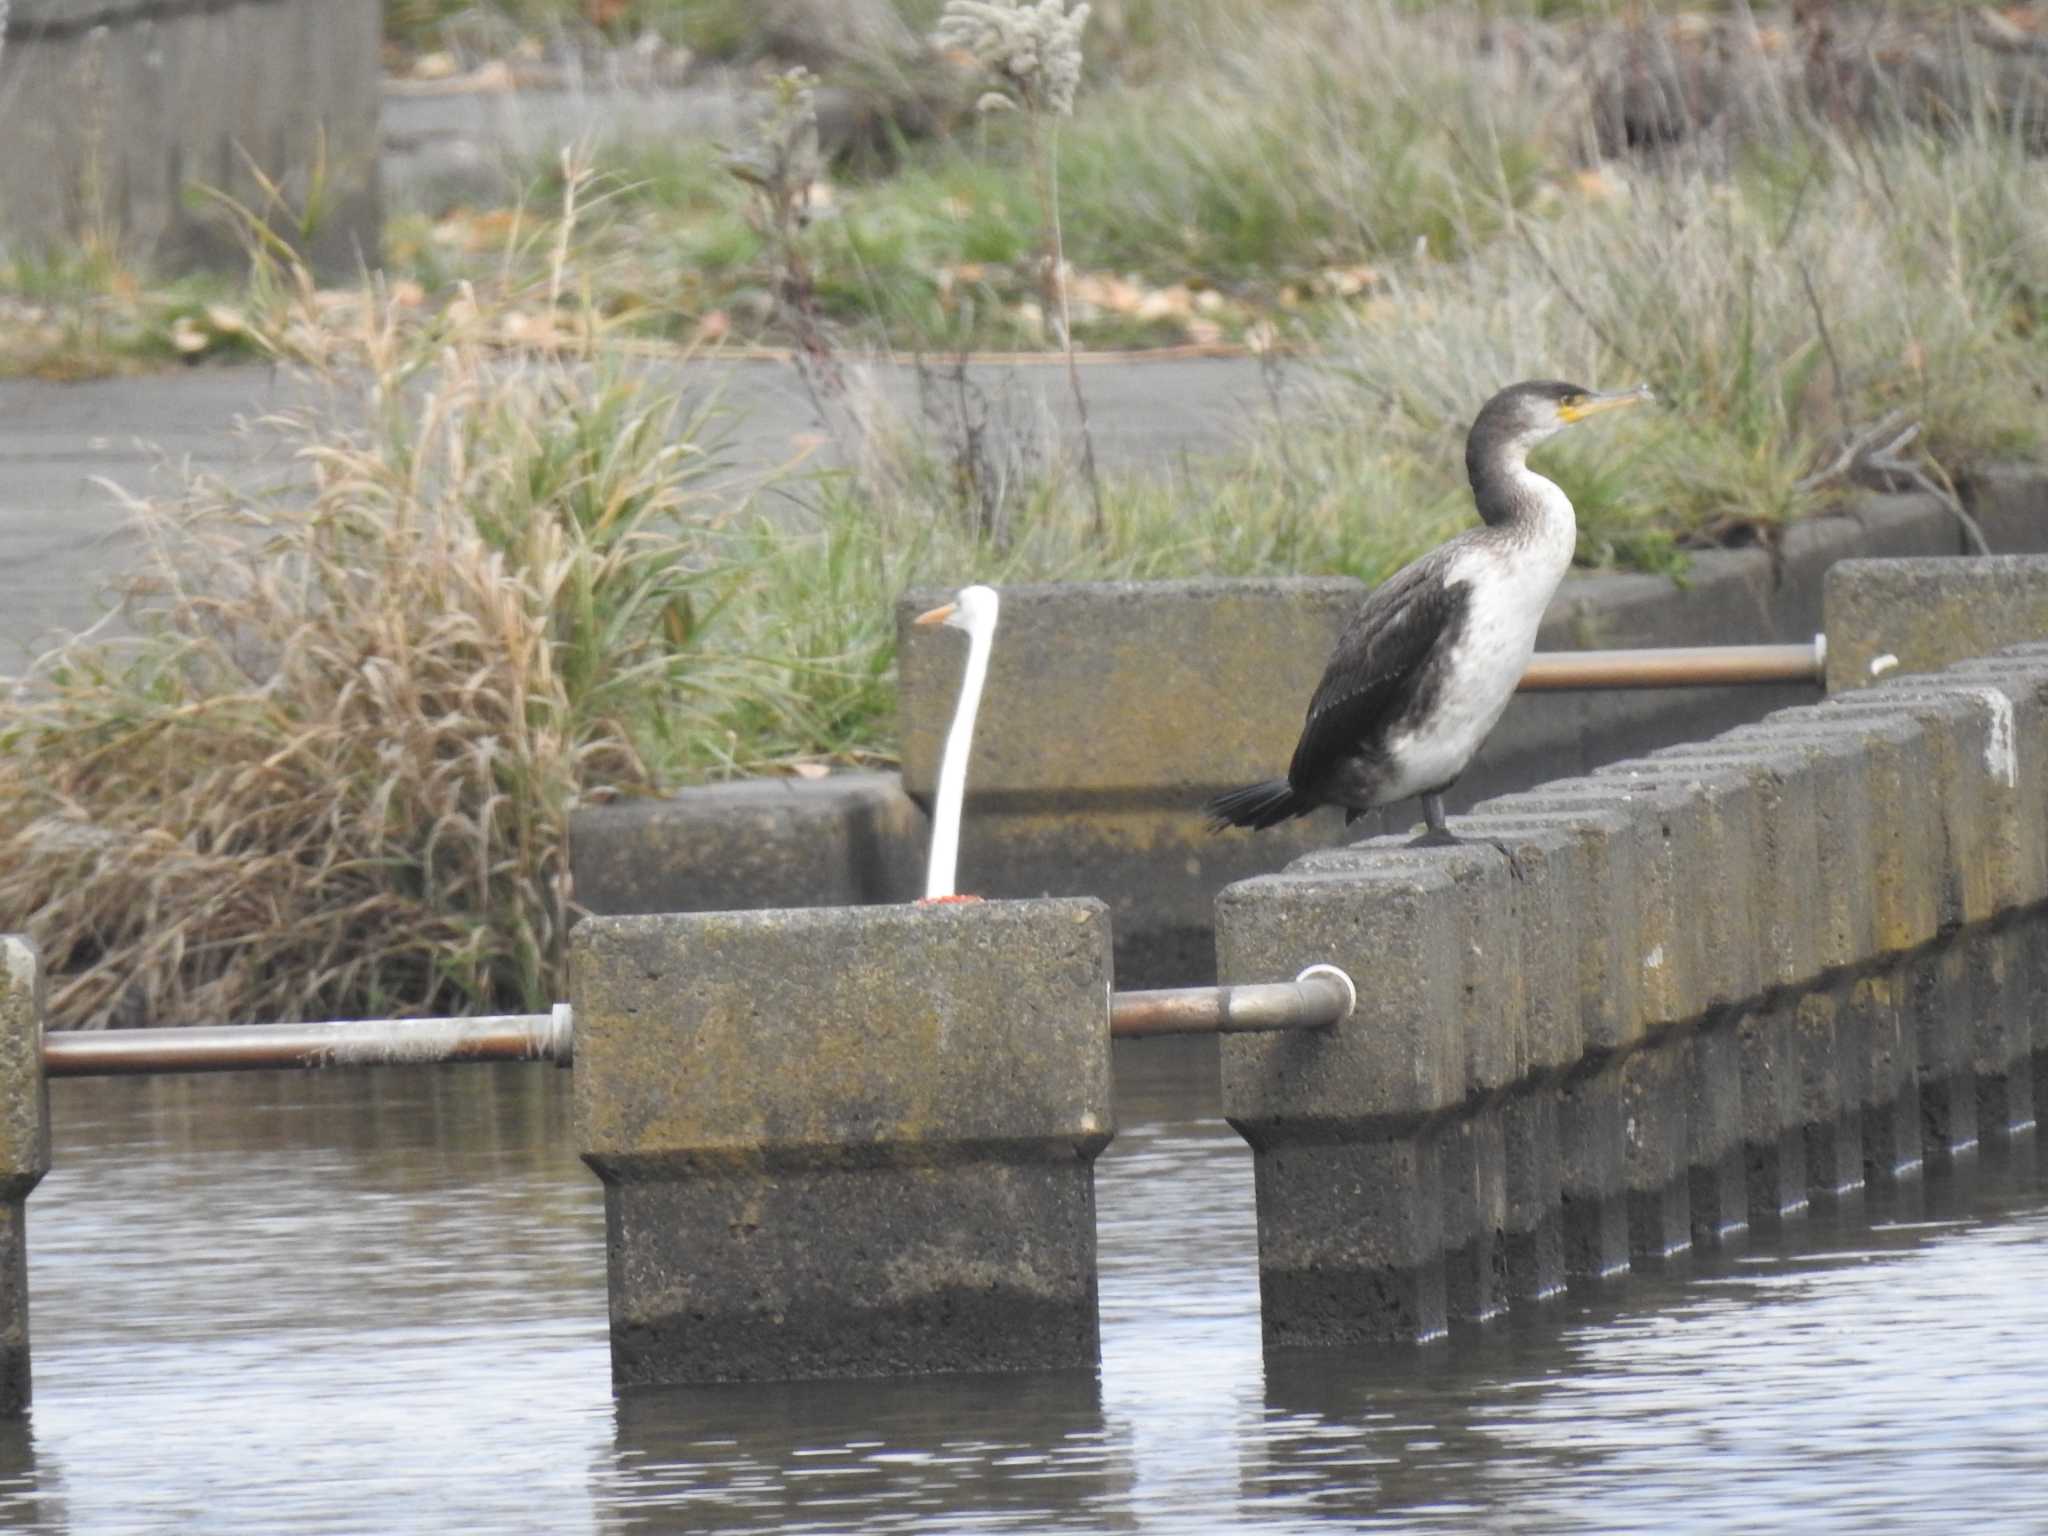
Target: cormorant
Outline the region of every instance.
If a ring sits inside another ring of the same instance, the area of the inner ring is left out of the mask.
[[[1266,828],[1330,804],[1347,808],[1346,824],[1373,808],[1419,795],[1428,827],[1418,845],[1452,844],[1441,799],[1496,724],[1532,656],[1539,622],[1573,558],[1576,534],[1575,512],[1561,488],[1525,465],[1528,451],[1563,428],[1603,411],[1649,399],[1648,387],[1602,394],[1555,380],[1511,384],[1485,403],[1467,436],[1466,465],[1482,527],[1463,531],[1375,587],[1345,627],[1311,703],[1287,775],[1218,795],[1207,807],[1214,827]]]

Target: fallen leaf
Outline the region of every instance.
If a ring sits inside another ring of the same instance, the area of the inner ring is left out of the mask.
[[[791,771],[796,777],[807,780],[820,780],[829,776],[830,770],[827,765],[813,762],[798,762],[791,765]]]
[[[442,50],[423,54],[414,61],[411,71],[415,79],[435,80],[448,78],[457,72],[458,64],[453,55]]]

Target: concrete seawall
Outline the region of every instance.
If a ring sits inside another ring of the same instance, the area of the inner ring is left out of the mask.
[[[14,255],[85,246],[162,271],[243,264],[245,248],[224,213],[193,196],[199,187],[221,191],[267,219],[326,273],[351,274],[379,253],[380,6],[371,0],[15,0],[4,11],[5,40],[0,59],[0,242]],[[285,206],[268,207],[264,181],[276,185]]]
[[[2048,560],[1851,562],[1828,578],[1830,653],[1859,659],[1828,700],[1476,805],[1452,824],[1466,846],[1418,851],[1395,837],[1317,853],[1224,891],[1217,906],[1218,969],[1227,982],[1330,961],[1360,979],[1359,1013],[1328,1034],[1224,1041],[1224,1111],[1256,1150],[1264,1329],[1273,1345],[1430,1338],[1559,1289],[1797,1219],[1808,1207],[2032,1131],[2048,1050],[2048,637],[1929,673],[1869,675],[1868,657],[1913,652],[1912,665],[1936,665],[1951,644],[2047,636]]]
[[[963,888],[991,896],[1096,895],[1111,905],[1120,986],[1179,985],[1214,979],[1213,902],[1220,889],[1344,837],[1334,812],[1261,835],[1211,835],[1199,810],[1209,793],[1283,770],[1330,643],[1364,588],[1346,579],[1070,584],[1008,589],[971,767],[961,862]],[[928,804],[964,658],[957,636],[916,629],[900,623],[902,772],[685,792],[661,801],[579,811],[571,828],[576,897],[592,911],[610,914],[901,899],[918,894]],[[1578,575],[1567,581],[1541,633],[1545,650],[1808,639],[1820,629],[1826,572],[1842,558],[1958,555],[1964,538],[1955,516],[1931,497],[1875,495],[1844,513],[1792,525],[1779,548],[1700,552],[1683,586],[1649,575]],[[1721,688],[1519,698],[1450,798],[1453,808],[1714,732],[1814,697],[1810,689]],[[2035,470],[1981,472],[1963,488],[1971,512],[1999,551],[2048,549],[2048,480]],[[906,595],[901,619],[940,599],[936,592]],[[737,810],[747,832],[743,859],[733,851]],[[1353,833],[1388,830],[1371,818]]]
[[[1270,982],[1334,964],[1358,983],[1349,1016],[1222,1039],[1222,1108],[1253,1149],[1263,1329],[1270,1346],[1428,1340],[1630,1270],[1659,1268],[1873,1186],[1890,1187],[2033,1131],[2048,1049],[2048,558],[1841,563],[1827,574],[1827,625],[1844,667],[1828,700],[1481,803],[1452,822],[1463,844],[1422,850],[1383,834],[1229,886],[1217,901],[1218,968],[1228,982]],[[605,1186],[613,1377],[617,1385],[1087,1367],[1099,1357],[1093,1162],[1112,1135],[1112,935],[1102,902],[1060,899],[592,918],[571,940],[578,1146]],[[0,937],[0,1417],[29,1400],[24,1201],[50,1164],[41,983],[32,945]],[[1948,646],[2007,648],[1951,662]]]

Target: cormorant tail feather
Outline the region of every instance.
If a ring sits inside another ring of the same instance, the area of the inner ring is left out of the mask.
[[[1316,803],[1301,796],[1286,779],[1272,779],[1216,795],[1206,806],[1212,829],[1218,831],[1234,826],[1260,830],[1305,815],[1316,809]]]

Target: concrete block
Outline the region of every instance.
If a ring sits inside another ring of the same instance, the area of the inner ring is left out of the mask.
[[[1507,857],[1489,845],[1476,843],[1417,849],[1405,838],[1389,836],[1305,856],[1289,867],[1291,873],[1326,875],[1401,869],[1441,870],[1449,877],[1456,899],[1450,927],[1439,934],[1439,962],[1454,966],[1459,978],[1458,1017],[1462,1022],[1465,1093],[1478,1098],[1499,1093],[1529,1074],[1530,1055],[1526,1029],[1526,982],[1521,953],[1522,923]]]
[[[1792,1012],[1792,1041],[1798,1059],[1805,1161],[1811,1195],[1836,1198],[1863,1188],[1865,1180],[1861,1107],[1863,1096],[1855,1072],[1859,1065],[1853,1039],[1845,1042],[1844,1033],[1859,1021],[1853,1013],[1845,1024],[1836,992],[1825,988],[1808,991],[1798,998]]]
[[[1692,1246],[1687,1115],[1689,1088],[1687,1065],[1677,1042],[1668,1042],[1632,1052],[1619,1063],[1625,1109],[1630,1253],[1634,1268],[1655,1268]]]
[[[1745,727],[1703,745],[1703,750],[1753,754],[1773,779],[1777,801],[1789,820],[1773,820],[1774,889],[1779,900],[1792,899],[1798,904],[1773,912],[1775,952],[1796,977],[1860,965],[1881,950],[1877,904],[1879,837],[1871,786],[1877,777],[1869,747],[1861,737],[1792,721],[1789,712],[1766,723]]]
[[[1935,938],[1941,923],[1941,881],[1936,874],[1946,853],[1940,818],[1926,814],[1925,794],[1936,773],[1936,747],[1920,722],[1896,711],[1851,711],[1815,706],[1776,712],[1745,731],[1791,733],[1792,740],[1839,744],[1859,764],[1864,789],[1862,827],[1871,842],[1868,890],[1876,932],[1869,946],[1855,949],[1856,957],[1904,954]],[[1843,848],[1846,833],[1827,838],[1823,848]]]
[[[1112,910],[1119,982],[1128,987],[1187,985],[1209,980],[1215,960],[1211,921],[1217,892],[1341,837],[1341,815],[1331,811],[1258,834],[1211,832],[1202,807],[1214,793],[1285,772],[1311,696],[1342,626],[1367,589],[1349,578],[1075,583],[1006,586],[969,767],[961,853],[964,887],[988,896],[1092,895]],[[961,635],[908,622],[949,595],[937,589],[908,593],[898,605],[900,739],[905,791],[928,808],[966,657]]]
[[[1566,1273],[1572,1280],[1602,1280],[1628,1271],[1631,1260],[1628,1166],[1628,1124],[1620,1059],[1610,1058],[1592,1070],[1569,1078],[1559,1089],[1560,1198]]]
[[[1751,740],[1722,737],[1706,743],[1663,749],[1646,760],[1680,769],[1709,766],[1723,774],[1734,770],[1746,776],[1755,812],[1747,819],[1752,837],[1750,859],[1757,876],[1749,893],[1756,948],[1758,990],[1802,984],[1820,969],[1819,897],[1824,889],[1820,870],[1818,810],[1815,787],[1798,755]]]
[[[1098,1357],[1092,1160],[1111,1137],[1108,922],[1099,902],[1071,901],[590,918],[571,935],[571,995],[578,1025],[574,1099],[580,1149],[605,1184],[614,1379],[619,1385],[1082,1366]]]
[[[1258,1213],[1262,1336],[1267,1348],[1434,1341],[1447,1332],[1443,1183],[1435,1134],[1423,1131],[1403,1137],[1341,1141],[1273,1140],[1255,1144],[1254,1187]]]
[[[24,937],[0,934],[0,1417],[23,1415],[31,1399],[31,1375],[25,1201],[51,1165],[47,1088],[41,1058],[45,1011],[40,960],[34,945]]]
[[[2034,936],[2022,925],[2004,924],[1969,931],[1958,938],[1969,977],[1967,1026],[1978,1105],[1977,1117],[1980,1137],[2002,1139],[2033,1128],[2035,1120],[2032,1060],[2032,989],[2037,981]]]
[[[1708,928],[1696,897],[1707,871],[1716,869],[1710,812],[1700,799],[1686,789],[1663,781],[1636,783],[1621,778],[1585,778],[1559,781],[1532,792],[1488,802],[1488,809],[1527,812],[1583,812],[1603,810],[1619,813],[1631,828],[1635,902],[1634,988],[1637,1017],[1625,1034],[1628,1041],[1640,1039],[1657,1028],[1700,1017],[1714,1001],[1714,985],[1728,974],[1717,958],[1710,962]],[[1596,1044],[1589,1024],[1588,1047]]]
[[[1508,1305],[1506,1151],[1503,1122],[1498,1105],[1488,1104],[1443,1122],[1438,1129],[1438,1155],[1442,1171],[1445,1279],[1447,1315],[1451,1322],[1481,1326],[1503,1313]]]
[[[1762,945],[1759,936],[1758,892],[1766,891],[1772,876],[1767,808],[1757,784],[1742,764],[1718,758],[1675,759],[1644,757],[1608,765],[1595,771],[1594,780],[1611,779],[1636,791],[1656,789],[1683,797],[1653,812],[1660,829],[1672,827],[1682,816],[1695,821],[1689,833],[1665,833],[1675,841],[1689,838],[1695,860],[1674,887],[1674,922],[1689,920],[1702,938],[1701,964],[1688,1016],[1751,999],[1763,989]]]
[[[1927,679],[1914,679],[1907,683],[1882,684],[1828,700],[1821,710],[1841,714],[1892,713],[1912,718],[1922,727],[1928,746],[1929,777],[1908,788],[1908,798],[1896,814],[1920,817],[1939,828],[1937,921],[1943,930],[1965,923],[1988,920],[2001,909],[2001,887],[2012,863],[1999,849],[1999,839],[2012,836],[2014,810],[2008,760],[2000,746],[1998,714],[1980,694],[1931,687]]]
[[[1597,916],[1617,894],[1613,888],[1593,884],[1591,837],[1576,835],[1567,822],[1483,814],[1453,819],[1453,834],[1506,849],[1511,877],[1505,890],[1519,934],[1516,951],[1521,1026],[1529,1074],[1553,1074],[1576,1067],[1587,1048],[1584,1014],[1587,989],[1599,989],[1609,968],[1611,925]]]
[[[2037,811],[2048,802],[2048,648],[2034,655],[2011,653],[1960,663],[1933,676],[1932,681],[1982,698],[1992,714],[1994,747],[1999,753],[2001,771],[1992,774],[1996,785],[2009,778],[2009,834],[1996,848],[1999,859],[1994,875],[2001,903],[2019,907],[2048,899],[2048,818]],[[2010,734],[2009,753],[2003,750],[2005,735]]]
[[[1860,1044],[1868,1054],[1859,1076],[1865,1185],[1885,1188],[1918,1174],[1923,1166],[1917,1034],[1905,1002],[1907,994],[1903,972],[1892,970],[1855,977],[1844,990],[1838,1014],[1846,1053]]]
[[[1643,953],[1638,922],[1637,866],[1645,839],[1640,828],[1623,812],[1580,800],[1558,802],[1539,791],[1484,801],[1456,827],[1458,834],[1503,841],[1514,855],[1526,894],[1523,948],[1525,964],[1562,963],[1564,977],[1576,977],[1576,1023],[1569,1007],[1552,1011],[1543,1004],[1556,982],[1539,969],[1530,971],[1528,1025],[1532,1067],[1574,1066],[1583,1053],[1610,1053],[1640,1040],[1645,1023],[1639,995]],[[1572,857],[1562,861],[1554,850],[1557,838],[1567,838]]]
[[[1510,1095],[1499,1105],[1505,1182],[1505,1218],[1506,1292],[1511,1301],[1523,1303],[1546,1300],[1562,1292],[1567,1275],[1562,1207],[1563,1152],[1559,1092],[1548,1082]]]
[[[1796,1001],[1780,997],[1739,1015],[1735,1027],[1741,1065],[1745,1159],[1748,1175],[1750,1222],[1752,1229],[1775,1229],[1783,1219],[1804,1213],[1809,1207],[1809,1183],[1805,1153],[1804,1085],[1795,1031]]]
[[[1372,864],[1344,874],[1287,874],[1243,882],[1222,892],[1216,909],[1219,968],[1226,984],[1292,976],[1313,963],[1333,963],[1362,982],[1354,1015],[1332,1030],[1231,1035],[1220,1042],[1224,1115],[1258,1148],[1263,1142],[1324,1128],[1362,1135],[1403,1134],[1464,1101],[1468,1074],[1462,1016],[1463,966],[1456,948],[1464,917],[1464,896],[1445,861]]]
[[[1695,1248],[1715,1248],[1746,1232],[1749,1220],[1744,1134],[1740,1045],[1732,1019],[1719,1015],[1697,1031],[1672,1043],[1680,1051],[1687,1078],[1686,1130],[1690,1220]]]
[[[197,189],[214,188],[258,213],[324,275],[343,279],[378,260],[381,238],[379,176],[381,91],[380,8],[376,0],[245,0],[229,7],[205,0],[14,0],[0,58],[0,196],[0,240],[16,255],[73,248],[91,237],[160,272],[246,265],[246,242],[229,218]],[[266,197],[262,177],[281,190],[282,208]]]
[[[2036,464],[2014,463],[1979,466],[1957,475],[1957,490],[1993,549],[2016,552],[2040,549],[2044,529],[2048,529],[2048,476]]]
[[[1284,772],[1313,692],[1343,624],[1367,589],[1349,578],[1275,578],[1252,580],[1067,583],[1006,586],[968,776],[970,809],[978,798],[1008,806],[1031,797],[1076,804],[1092,796],[1150,797],[1198,810],[1209,794]],[[901,745],[905,788],[922,802],[931,796],[965,661],[965,646],[957,632],[914,626],[909,620],[951,594],[935,589],[907,593],[898,604]]]
[[[1907,958],[1905,966],[1905,1007],[1916,1043],[1922,1156],[1927,1163],[1938,1168],[1975,1155],[1979,1144],[1978,1102],[1968,1018],[1975,1005],[1971,969],[1961,946],[1949,943]]]
[[[1830,695],[1856,689],[1890,675],[1930,672],[1966,658],[1982,656],[2020,642],[2048,638],[2048,557],[2027,554],[1968,558],[1839,561],[1827,573],[1824,592],[1824,628],[1828,638],[1827,684]]]
[[[1345,873],[1293,873],[1244,882],[1226,889],[1217,903],[1218,964],[1226,983],[1296,974],[1313,962],[1335,963],[1363,981],[1355,1014],[1331,1031],[1226,1036],[1222,1043],[1222,1108],[1254,1150],[1264,1334],[1270,1344],[1435,1338],[1446,1327],[1445,1192],[1436,1130],[1465,1099],[1468,1071],[1460,1007],[1464,980],[1457,948],[1466,899],[1445,860],[1385,860]]]
[[[571,814],[570,837],[573,896],[586,910],[603,916],[873,904],[913,900],[921,894],[929,830],[924,816],[891,773],[837,773],[820,780],[758,779],[686,790],[672,795],[585,807]]]

